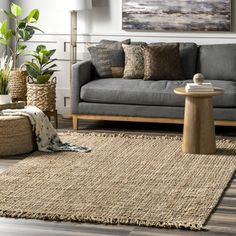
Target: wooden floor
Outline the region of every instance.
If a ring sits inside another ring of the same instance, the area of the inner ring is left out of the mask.
[[[84,224],[65,222],[51,222],[35,220],[14,219],[0,218],[0,236],[59,236],[112,236],[116,235],[127,236],[153,236],[157,235],[161,236],[168,235],[184,235],[213,235],[236,235],[236,175],[235,175],[231,182],[222,199],[207,223],[207,227],[209,231],[196,232],[183,230],[169,230],[144,227],[138,227],[118,225],[119,226],[106,225]],[[80,132],[123,132],[135,134],[162,135],[182,135],[182,125],[176,125],[151,124],[137,123],[113,122],[99,122],[85,121],[80,123]],[[225,137],[233,139],[236,139],[236,128],[228,127],[216,127],[216,133],[218,137]],[[0,172],[2,172],[23,158],[9,158],[7,159],[0,159]],[[71,129],[71,120],[59,118],[59,129]]]

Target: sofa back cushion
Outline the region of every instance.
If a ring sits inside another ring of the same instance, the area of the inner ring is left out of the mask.
[[[222,44],[220,45],[201,45],[199,48],[198,70],[201,73],[209,80],[221,80],[236,81],[236,44]]]
[[[197,44],[193,43],[179,43],[179,49],[180,59],[183,71],[184,79],[192,79],[195,73],[196,73],[197,55]],[[152,43],[149,45],[157,45],[164,44],[166,43],[160,42],[158,43]]]
[[[195,73],[196,73],[197,59],[197,54],[198,50],[197,48],[197,44],[193,43],[180,43],[179,46],[179,50],[181,63],[183,71],[184,77],[186,79],[192,79]]]

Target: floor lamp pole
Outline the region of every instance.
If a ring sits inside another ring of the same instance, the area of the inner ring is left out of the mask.
[[[72,66],[77,60],[77,11],[71,11],[71,29],[70,46],[70,80],[72,77]]]

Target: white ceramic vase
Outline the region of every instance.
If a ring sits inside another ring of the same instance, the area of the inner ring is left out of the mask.
[[[9,94],[5,95],[0,95],[0,106],[2,104],[6,104],[11,103],[11,98]]]

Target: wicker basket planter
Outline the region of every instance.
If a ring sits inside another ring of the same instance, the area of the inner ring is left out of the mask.
[[[10,72],[8,85],[9,89],[9,93],[11,94],[12,100],[13,101],[26,101],[27,85],[26,87],[27,77],[27,72],[23,70],[20,68],[16,69],[15,69]]]
[[[43,84],[37,84],[29,81],[28,79],[27,88],[27,105],[32,105],[37,107],[43,111],[54,111],[56,108],[56,78],[53,78],[52,80],[47,83]]]

